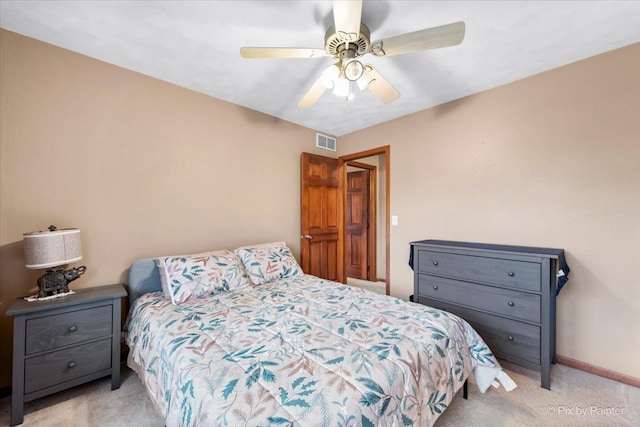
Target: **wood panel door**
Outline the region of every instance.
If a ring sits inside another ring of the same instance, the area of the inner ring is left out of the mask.
[[[340,180],[341,162],[337,159],[302,152],[301,157],[301,268],[306,273],[330,280],[339,281],[343,280],[344,267],[342,241],[342,202]]]
[[[347,173],[346,196],[346,215],[345,266],[347,277],[355,278],[365,280],[369,280],[369,243],[368,239],[369,221],[369,170],[364,170],[360,171]]]

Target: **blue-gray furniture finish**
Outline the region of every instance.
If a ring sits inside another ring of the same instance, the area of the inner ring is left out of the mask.
[[[411,242],[411,263],[414,270],[414,301],[459,315],[472,325],[484,339],[496,356],[527,367],[540,369],[542,387],[550,390],[550,365],[555,362],[556,326],[556,276],[560,258],[564,259],[563,249],[538,248],[432,240]]]
[[[128,294],[121,284],[79,289],[72,295],[50,300],[28,302],[21,298],[15,301],[5,315],[14,316],[14,334],[11,425],[22,424],[24,416],[23,409],[24,403],[95,379],[111,375],[111,390],[120,388],[120,359],[121,299]]]

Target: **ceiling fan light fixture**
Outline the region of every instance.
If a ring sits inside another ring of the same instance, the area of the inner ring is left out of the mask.
[[[340,71],[338,64],[334,64],[329,67],[322,72],[319,78],[324,87],[328,89],[334,89],[336,85],[336,81],[339,79]]]
[[[350,59],[344,64],[343,68],[343,72],[346,78],[351,81],[356,81],[361,78],[364,72],[364,67],[362,63],[356,59]]]
[[[372,69],[368,66],[365,66],[363,72],[361,76],[356,82],[361,92],[366,90],[375,80],[375,79],[368,70]]]
[[[350,84],[349,80],[342,78],[340,78],[335,80],[335,85],[333,89],[333,94],[340,97],[348,97],[350,92]]]
[[[353,92],[353,87],[355,83],[353,81],[349,81],[349,93],[346,98],[346,101],[352,101],[355,97],[354,90]]]

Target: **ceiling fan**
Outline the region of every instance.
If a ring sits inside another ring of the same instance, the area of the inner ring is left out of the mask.
[[[390,56],[410,53],[422,50],[439,48],[457,45],[462,42],[465,34],[465,22],[459,22],[398,35],[370,43],[370,32],[367,26],[361,22],[362,0],[333,0],[334,25],[326,31],[324,49],[307,48],[265,47],[243,47],[239,50],[243,58],[315,58],[332,57],[337,61],[321,73],[299,104],[300,107],[312,107],[327,89],[333,90],[334,94],[349,99],[353,96],[351,90],[351,82],[355,82],[361,91],[368,90],[385,103],[393,102],[401,95],[372,65],[361,63],[360,58],[368,53],[377,56]]]

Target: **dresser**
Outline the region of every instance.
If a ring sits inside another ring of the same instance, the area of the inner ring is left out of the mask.
[[[23,420],[23,403],[105,376],[111,376],[111,390],[117,389],[120,385],[120,350],[121,298],[127,295],[121,284],[78,289],[74,294],[55,299],[29,302],[21,298],[15,301],[5,314],[14,317],[14,331],[11,426],[21,424]]]
[[[418,303],[447,311],[462,317],[476,329],[497,357],[531,368],[540,369],[542,387],[550,390],[550,364],[555,362],[556,332],[556,308],[557,274],[562,264],[568,275],[563,249],[527,247],[433,240],[411,242],[410,264],[414,270],[414,301]]]

